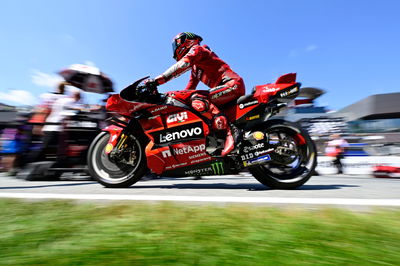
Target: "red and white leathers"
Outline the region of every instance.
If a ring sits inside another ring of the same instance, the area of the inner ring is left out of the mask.
[[[221,106],[239,98],[241,96],[245,94],[245,86],[242,78],[237,74],[206,45],[202,45],[195,44],[188,52],[185,56],[159,76],[155,78],[155,82],[160,85],[165,83],[172,79],[181,75],[190,69],[192,70],[189,82],[186,87],[186,90],[195,90],[200,80],[206,85],[211,88],[210,93],[208,98],[198,94],[193,95],[191,102],[193,108],[201,113],[209,119],[213,118],[213,127],[217,130],[226,130],[227,137],[224,148],[221,155],[224,156],[234,149],[234,143],[230,128],[229,129],[227,118],[221,114],[219,110],[216,106]]]

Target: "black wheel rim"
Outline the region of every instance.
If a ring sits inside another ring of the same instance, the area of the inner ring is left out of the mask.
[[[302,144],[298,136],[301,132],[296,128],[289,126],[281,126],[272,128],[266,132],[270,135],[276,134],[279,138],[279,142],[285,142],[290,145],[296,145],[297,153],[287,160],[288,164],[281,164],[272,162],[261,166],[258,166],[269,176],[277,181],[287,183],[291,183],[296,182],[301,180],[310,173],[313,169],[315,165],[316,155],[315,150],[312,144],[306,141]],[[304,137],[300,137],[304,139]],[[285,141],[281,140],[285,139]]]

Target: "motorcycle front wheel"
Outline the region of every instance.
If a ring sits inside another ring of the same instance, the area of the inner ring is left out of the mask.
[[[278,120],[260,128],[268,137],[268,144],[276,148],[275,153],[271,154],[272,161],[266,164],[249,167],[250,173],[261,183],[273,189],[294,189],[299,187],[306,183],[314,173],[317,162],[317,154],[314,142],[306,131],[299,126],[298,124],[282,120]]]
[[[91,176],[105,187],[114,188],[125,188],[131,186],[142,178],[147,173],[147,166],[144,151],[144,146],[139,139],[132,135],[129,136],[127,148],[124,155],[125,162],[117,162],[110,159],[110,155],[105,153],[105,148],[108,142],[110,136],[108,132],[101,132],[93,141],[88,152],[88,169]]]

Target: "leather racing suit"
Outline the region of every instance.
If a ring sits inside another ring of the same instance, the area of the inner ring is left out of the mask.
[[[225,147],[221,154],[223,156],[229,153],[234,147],[234,142],[232,136],[226,117],[221,114],[217,106],[222,106],[237,99],[241,96],[245,94],[245,86],[242,78],[237,74],[206,45],[194,45],[183,58],[168,69],[162,74],[155,78],[155,82],[160,85],[165,83],[172,79],[181,75],[190,69],[192,69],[190,79],[185,89],[188,90],[195,90],[200,81],[211,88],[208,97],[198,94],[194,94],[191,98],[191,104],[194,109],[200,112],[206,117],[212,120],[212,125],[215,130],[225,130],[227,134],[227,138],[225,142]]]
[[[210,99],[213,104],[220,106],[232,101],[245,94],[245,86],[242,78],[237,74],[207,46],[194,45],[184,57],[155,79],[156,82],[160,85],[165,83],[172,79],[181,75],[190,69],[192,70],[189,82],[185,89],[188,90],[195,90],[200,80],[206,85],[211,88],[210,93]]]

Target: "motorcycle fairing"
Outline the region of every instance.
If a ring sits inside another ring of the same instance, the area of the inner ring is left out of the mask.
[[[148,118],[139,120],[146,134],[150,140],[145,150],[146,154],[148,167],[155,173],[160,174],[166,171],[173,171],[175,169],[196,164],[214,159],[205,152],[206,144],[205,138],[210,132],[208,125],[198,116],[189,110],[181,107],[166,105],[153,108],[146,110],[155,115]]]
[[[267,84],[263,85],[255,86],[253,90],[254,96],[259,102],[266,103],[270,102],[274,100],[278,100],[280,102],[288,102],[294,99],[299,93],[300,83],[296,83],[296,73],[291,73],[280,76],[275,83]]]
[[[278,78],[276,83],[254,86],[252,94],[243,96],[238,99],[235,105],[228,108],[224,111],[230,121],[235,121],[236,124],[246,124],[250,122],[256,122],[263,121],[259,119],[265,118],[266,106],[273,101],[284,102],[288,102],[294,99],[299,94],[300,83],[296,83],[296,73],[289,73]]]
[[[106,106],[106,110],[111,111],[113,111],[123,115],[130,116],[133,112],[137,112],[137,111],[155,106],[155,104],[146,103],[134,102],[130,102],[123,100],[119,94],[113,94],[107,99]]]
[[[210,160],[206,162],[202,162],[195,165],[189,165],[174,169],[165,169],[167,170],[161,174],[164,176],[178,177],[193,176],[214,175],[237,174],[237,171],[233,171],[229,164],[227,160],[220,160],[214,159],[216,160]]]

